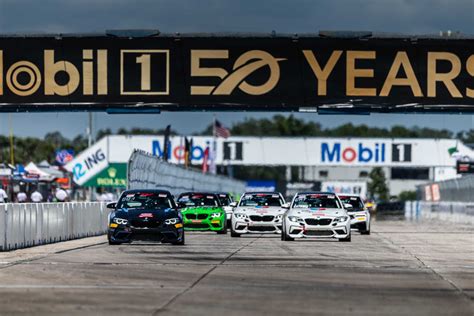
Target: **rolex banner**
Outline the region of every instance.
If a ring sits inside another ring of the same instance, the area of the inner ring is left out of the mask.
[[[160,110],[275,110],[280,111],[304,109],[364,109],[368,111],[393,111],[447,109],[471,111],[474,105],[474,41],[467,39],[436,39],[374,38],[362,39],[324,38],[316,36],[278,36],[274,37],[242,36],[179,36],[161,35],[156,37],[138,38],[124,38],[107,36],[85,37],[0,37],[0,111],[85,110],[145,110],[154,108]]]

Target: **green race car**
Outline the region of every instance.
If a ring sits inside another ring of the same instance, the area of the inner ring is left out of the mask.
[[[199,192],[187,192],[182,194],[178,197],[177,202],[183,217],[184,229],[188,231],[214,231],[220,234],[227,234],[227,227],[226,214],[220,201],[217,194],[213,193]]]

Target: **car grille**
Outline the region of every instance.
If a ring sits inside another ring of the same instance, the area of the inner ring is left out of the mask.
[[[261,216],[257,215],[251,215],[250,218],[252,221],[259,222],[270,222],[274,220],[274,216],[270,215],[265,215]]]
[[[312,231],[310,230],[305,232],[305,235],[312,236],[329,236],[333,235],[333,232],[331,231]]]
[[[189,223],[191,224],[187,224],[184,226],[188,228],[201,229],[205,229],[209,228],[209,225],[207,224],[193,223]]]
[[[311,225],[320,225],[325,226],[323,225],[328,225],[330,224],[332,220],[330,219],[314,219],[310,218],[312,219],[307,219],[305,220],[306,224]]]
[[[160,227],[160,222],[158,221],[149,219],[148,221],[145,221],[141,219],[133,219],[130,224],[131,224],[132,227],[143,228],[156,228]]]
[[[275,231],[275,228],[272,226],[267,227],[263,226],[264,227],[260,226],[261,227],[257,226],[250,226],[247,228],[251,231],[263,231],[261,232]]]
[[[195,220],[197,219],[202,220],[207,219],[208,215],[209,214],[187,214],[185,215],[187,219],[191,220]]]

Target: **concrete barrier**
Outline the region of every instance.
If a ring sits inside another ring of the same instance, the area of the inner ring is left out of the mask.
[[[139,150],[135,150],[129,159],[128,170],[128,189],[160,189],[167,190],[176,195],[183,192],[190,191],[228,192],[240,196],[245,190],[245,182],[219,175],[205,174],[195,169],[186,169],[179,165],[172,164],[165,162],[160,158]]]
[[[474,225],[474,203],[464,202],[439,202],[417,201],[407,201],[405,204],[405,217],[413,220],[430,219],[445,221],[453,223],[461,223]]]
[[[109,212],[106,208],[105,203],[93,202],[73,202],[69,203],[14,203],[0,204],[0,251],[4,251],[34,246],[44,244],[85,237],[98,235],[106,233],[107,227],[107,220]]]

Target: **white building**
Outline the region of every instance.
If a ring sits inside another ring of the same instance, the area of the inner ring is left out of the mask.
[[[365,183],[372,168],[383,167],[389,183],[390,194],[395,195],[406,190],[415,190],[416,185],[429,181],[437,181],[456,177],[456,157],[463,156],[474,157],[474,151],[457,140],[448,139],[374,138],[332,138],[310,137],[232,137],[226,140],[217,139],[216,160],[217,165],[272,166],[285,166],[298,169],[299,181],[350,183]],[[158,156],[163,156],[163,135],[137,136],[114,135],[105,137],[79,155],[66,167],[74,173],[74,180],[79,184],[85,183],[112,164],[117,168],[117,165],[126,164],[133,150],[140,149]],[[192,164],[201,165],[205,149],[212,145],[212,137],[204,136],[193,136]],[[169,161],[173,163],[184,163],[184,137],[175,136],[170,138],[171,146]],[[456,155],[450,154],[456,150]]]

